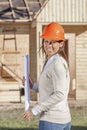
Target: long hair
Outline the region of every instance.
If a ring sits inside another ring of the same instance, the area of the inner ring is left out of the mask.
[[[65,42],[62,47],[59,48],[58,54],[64,58],[68,65],[69,66],[68,58],[65,52],[65,48],[64,50],[65,46]]]
[[[58,53],[58,54],[64,58],[68,65],[69,67],[68,58],[66,54],[64,49],[65,45],[65,42],[62,47],[59,48]],[[45,53],[45,59],[46,57],[45,61],[47,61],[47,56],[44,50],[44,38],[42,41],[42,47],[40,49],[42,48],[42,52]],[[61,43],[63,41],[58,42]]]

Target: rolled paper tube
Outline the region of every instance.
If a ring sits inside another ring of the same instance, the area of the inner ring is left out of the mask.
[[[29,80],[28,76],[29,72],[29,66],[28,55],[25,55],[24,58],[24,69],[25,83],[24,91],[25,93],[25,111],[29,110],[30,104],[30,93]]]

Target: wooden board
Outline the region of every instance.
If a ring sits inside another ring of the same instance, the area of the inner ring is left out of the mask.
[[[18,91],[4,91],[0,92],[0,102],[20,102],[20,92]]]
[[[76,93],[76,100],[87,100],[87,91],[85,90],[77,90]]]
[[[15,90],[19,90],[19,86],[18,82],[0,82],[0,91]]]

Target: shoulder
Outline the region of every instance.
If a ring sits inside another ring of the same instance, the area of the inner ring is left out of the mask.
[[[54,64],[61,64],[65,66],[67,69],[68,67],[68,65],[66,61],[63,57],[58,54],[57,54],[54,59]]]
[[[53,63],[54,70],[57,71],[57,70],[62,71],[66,71],[68,69],[68,65],[64,58],[58,54],[58,56],[57,54]]]

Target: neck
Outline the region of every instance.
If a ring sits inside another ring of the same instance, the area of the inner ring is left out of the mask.
[[[47,55],[47,60],[51,58],[53,56],[59,53],[56,53],[52,55]]]

